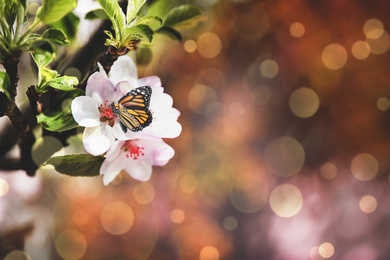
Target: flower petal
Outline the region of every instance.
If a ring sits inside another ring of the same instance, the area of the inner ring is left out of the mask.
[[[138,160],[128,159],[127,162],[126,166],[124,170],[133,178],[140,181],[147,181],[150,179],[152,172],[152,166],[146,162],[142,160]]]
[[[97,101],[90,97],[86,96],[79,96],[81,97],[77,97],[72,101],[71,106],[72,114],[76,122],[80,125],[86,127],[91,127],[98,126],[100,123],[100,114],[98,109],[98,105]]]
[[[104,123],[99,123],[101,124],[95,127],[89,127],[85,128],[83,135],[83,142],[85,150],[89,153],[96,156],[101,154],[107,151],[113,143],[114,143],[115,139],[112,132],[112,129],[108,124]]]
[[[94,72],[96,73],[92,74],[88,80],[86,88],[86,96],[92,97],[94,99],[100,104],[98,105],[105,103],[106,100],[111,101],[117,101],[112,98],[114,95],[116,91],[114,87],[114,85],[107,77],[105,73],[101,72]]]
[[[162,86],[162,84],[160,78],[156,76],[151,76],[143,78],[142,78],[138,80],[138,85],[141,86],[149,86],[153,89],[152,90],[153,95],[158,95],[163,93],[164,89]]]
[[[132,59],[128,56],[124,55],[125,56],[120,56],[117,60],[113,65],[109,73],[109,78],[116,84],[117,84],[121,81],[128,81],[133,88],[137,87],[137,81],[138,77],[137,70],[136,66]]]
[[[172,147],[171,147],[167,144],[161,139],[159,138],[155,138],[157,139],[142,139],[137,141],[136,144],[141,147],[144,147],[144,156],[140,157],[141,160],[146,162],[149,164],[156,166],[163,166],[168,163],[169,160],[173,157],[175,153]]]
[[[126,160],[122,157],[118,156],[113,161],[105,160],[104,161],[101,166],[100,170],[100,174],[103,175],[103,181],[104,185],[107,185],[114,180],[117,175],[124,169],[126,164]]]
[[[182,130],[182,126],[177,120],[180,113],[177,109],[171,107],[168,111],[164,111],[165,109],[157,110],[153,110],[154,114],[154,118],[152,124],[148,127],[143,130],[144,132],[158,137],[165,138],[175,138],[179,136]]]

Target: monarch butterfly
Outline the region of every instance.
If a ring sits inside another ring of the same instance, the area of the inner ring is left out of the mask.
[[[150,125],[152,121],[152,117],[151,113],[149,109],[150,101],[152,90],[150,86],[143,86],[134,89],[130,91],[125,95],[119,99],[118,103],[114,102],[110,104],[112,111],[119,119],[120,125],[124,133],[126,133],[128,129],[134,132],[140,131],[144,128]]]

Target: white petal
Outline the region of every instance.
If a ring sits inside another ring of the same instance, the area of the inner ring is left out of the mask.
[[[140,181],[147,181],[150,179],[152,172],[152,166],[146,162],[138,159],[136,161],[130,158],[127,160],[127,164],[125,168],[125,171],[133,178]]]
[[[121,150],[122,145],[123,147],[124,141],[122,141],[116,140],[111,146],[110,148],[105,155],[106,159],[106,160],[111,161],[115,160],[119,155],[122,151]]]
[[[123,170],[126,164],[126,158],[117,157],[114,161],[110,161],[106,159],[102,164],[100,170],[100,174],[103,175],[103,181],[104,185],[108,185],[111,181],[113,181],[118,174]]]
[[[162,139],[157,138],[155,139],[149,139],[147,140],[145,139],[137,141],[136,144],[141,147],[144,147],[144,156],[140,157],[140,159],[148,163],[149,164],[156,166],[162,166],[166,164],[173,157],[175,153],[172,147],[165,143]]]
[[[155,95],[157,96],[163,93],[164,89],[162,86],[162,84],[160,78],[156,76],[149,76],[151,77],[146,77],[138,80],[138,85],[141,86],[150,86],[152,89],[153,96]]]
[[[173,108],[170,108],[170,110],[164,113],[157,113],[158,109],[155,113],[155,116],[153,121],[151,125],[143,130],[144,132],[158,137],[165,138],[175,138],[179,136],[182,130],[182,126],[181,125],[177,120],[178,116],[181,115],[179,111]]]
[[[90,97],[86,96],[79,96],[81,97],[77,97],[72,101],[71,106],[72,114],[76,122],[80,125],[86,127],[92,127],[96,126],[100,124],[100,114],[98,109],[99,103],[98,105],[97,101]]]
[[[86,88],[86,96],[89,96],[96,100],[99,104],[103,104],[108,100],[109,102],[114,101],[112,97],[113,97],[116,91],[113,84],[107,77],[104,72],[94,72],[96,73],[92,74],[88,80]]]
[[[137,81],[138,77],[137,70],[136,66],[132,59],[128,56],[124,55],[125,56],[120,56],[114,63],[109,73],[109,78],[116,84],[117,84],[121,81],[128,81],[133,87],[133,88],[137,86]]]
[[[101,154],[107,151],[114,142],[115,140],[114,136],[113,136],[111,127],[107,124],[103,123],[100,123],[100,125],[95,127],[89,127],[85,128],[83,135],[83,142],[85,150],[89,153],[96,156]]]

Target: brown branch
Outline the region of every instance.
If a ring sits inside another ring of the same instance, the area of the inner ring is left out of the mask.
[[[21,156],[19,160],[4,160],[0,161],[0,168],[8,170],[12,170],[21,169],[26,170],[27,174],[31,176],[34,175],[37,165],[33,162],[31,154],[31,148],[35,141],[35,139],[31,131],[31,128],[26,119],[21,112],[15,102],[15,100],[19,78],[18,72],[19,54],[13,57],[8,57],[5,61],[3,65],[10,79],[10,92],[11,100],[9,100],[5,93],[1,92],[0,95],[0,116],[8,116],[13,126],[14,126],[19,137],[19,144],[21,151]]]

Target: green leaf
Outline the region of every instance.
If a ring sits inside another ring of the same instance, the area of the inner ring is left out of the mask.
[[[135,25],[143,24],[148,25],[154,22],[158,22],[161,25],[163,22],[161,18],[157,16],[144,16],[142,17],[136,21]]]
[[[69,44],[69,42],[66,36],[62,30],[57,29],[53,28],[49,28],[43,33],[42,38],[42,39],[59,43],[60,44]]]
[[[9,99],[11,99],[10,92],[9,94],[10,80],[9,76],[6,72],[0,71],[0,89],[6,94]]]
[[[38,10],[36,15],[36,19],[40,20],[43,23],[52,23],[57,21],[64,17],[65,15],[74,9],[77,5],[77,4],[76,0],[44,0],[42,5]]]
[[[62,77],[58,77],[47,82],[46,84],[49,85],[54,88],[57,89],[64,91],[69,91],[74,90],[74,86],[78,84],[79,83],[77,77],[69,76],[60,76]]]
[[[3,0],[1,4],[3,9],[1,14],[5,19],[5,20],[11,29],[15,21],[20,7],[20,5],[19,1],[13,0]]]
[[[48,51],[44,52],[33,52],[32,54],[33,58],[36,63],[38,67],[38,68],[43,67],[49,64],[54,58],[54,57],[53,53],[52,53]]]
[[[61,19],[53,23],[50,23],[50,27],[54,28],[59,29],[65,34],[67,38],[71,40],[75,38],[77,33],[77,29],[81,19],[72,12],[69,12],[68,14]]]
[[[38,115],[37,116],[37,122],[41,124],[47,130],[56,132],[60,132],[72,129],[79,125],[74,121],[71,110],[71,101],[76,97],[85,93],[79,89],[74,89],[73,91],[65,92],[65,94],[60,97],[57,101],[57,105],[51,111],[47,111]]]
[[[42,113],[38,115],[37,116],[37,122],[40,124],[46,129],[53,132],[60,132],[72,129],[78,126],[79,125],[75,122],[71,113],[65,113],[61,111],[53,111],[55,112],[46,113]]]
[[[154,32],[153,31],[148,25],[142,24],[140,24],[129,28],[125,28],[125,38],[126,40],[135,38],[137,39],[140,37],[138,36],[149,38],[147,39],[151,42],[152,41]]]
[[[126,17],[127,24],[129,24],[133,21],[136,16],[136,15],[140,9],[144,4],[147,1],[145,0],[128,0],[127,12]]]
[[[64,174],[71,176],[96,176],[100,175],[100,167],[104,160],[104,156],[93,156],[89,154],[80,154],[76,155],[72,155],[60,156],[52,157],[47,160],[46,164],[52,164],[58,172]]]
[[[160,33],[167,36],[172,39],[175,40],[182,41],[182,37],[180,33],[181,32],[179,32],[171,27],[165,26],[163,26],[156,30],[156,33]]]
[[[163,25],[165,26],[172,27],[176,29],[186,29],[194,27],[198,23],[202,21],[204,21],[208,18],[201,9],[195,6],[191,5],[183,5],[172,9],[165,17]]]
[[[85,19],[90,20],[101,19],[106,20],[110,19],[107,14],[103,9],[96,9],[89,12],[85,15]]]
[[[97,0],[97,1],[102,7],[107,14],[113,24],[116,35],[115,35],[118,41],[119,39],[119,42],[122,38],[122,34],[125,24],[125,16],[117,1],[118,0]]]

